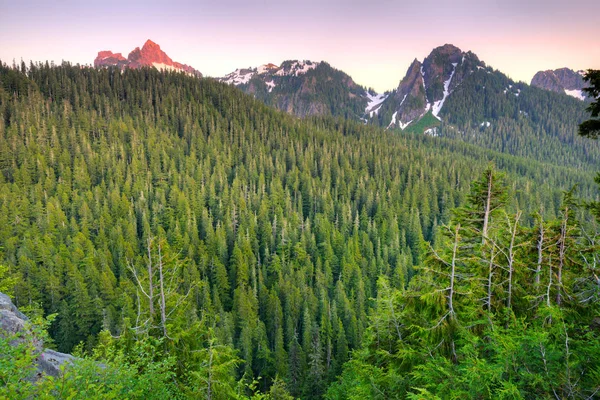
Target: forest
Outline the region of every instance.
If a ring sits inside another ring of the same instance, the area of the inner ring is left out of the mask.
[[[600,393],[600,254],[598,246],[598,182],[591,168],[599,155],[586,155],[586,146],[573,146],[569,155],[550,137],[547,158],[541,150],[513,155],[492,144],[395,132],[334,117],[298,118],[272,109],[237,89],[208,78],[200,79],[148,69],[97,69],[67,64],[0,65],[0,290],[37,323],[31,330],[60,351],[76,354],[80,360],[66,369],[61,379],[28,380],[35,351],[29,345],[11,346],[11,337],[0,337],[0,397],[15,398],[383,399],[512,398],[593,398]],[[506,147],[516,146],[521,136],[504,137]]]

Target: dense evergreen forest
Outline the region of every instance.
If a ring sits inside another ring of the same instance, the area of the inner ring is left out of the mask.
[[[59,380],[43,379],[34,384],[26,380],[27,366],[34,353],[26,347],[11,348],[5,338],[0,341],[0,394],[12,398],[66,398],[70,394],[84,398],[348,398],[592,398],[598,393],[600,378],[598,250],[595,221],[578,199],[598,199],[591,165],[597,154],[582,166],[559,157],[514,156],[456,139],[399,133],[331,117],[301,119],[274,110],[237,89],[212,80],[147,69],[101,69],[45,63],[0,68],[0,280],[19,308],[39,319],[57,349],[84,357]],[[585,148],[575,147],[572,152],[576,158]]]
[[[463,81],[449,97],[440,114],[446,122],[438,131],[439,135],[451,138],[455,138],[487,148],[556,164],[573,166],[579,168],[597,168],[600,163],[600,143],[580,137],[576,134],[579,124],[590,115],[585,110],[588,104],[565,94],[557,93],[527,85],[521,82],[516,83],[500,72],[479,70]]]

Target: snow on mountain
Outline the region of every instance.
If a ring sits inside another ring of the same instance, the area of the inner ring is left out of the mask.
[[[166,64],[153,62],[152,65],[157,69],[163,71],[161,70],[170,71],[181,71],[181,70],[170,65],[168,65]]]
[[[279,69],[279,67],[274,64],[270,63],[259,66],[257,69],[257,72],[259,75],[275,71]]]
[[[577,89],[571,90],[566,89],[564,90],[567,95],[571,96],[583,101],[584,99],[585,101],[585,95],[583,91]]]
[[[397,110],[392,116],[391,122],[390,123],[386,129],[388,129],[396,124],[396,120],[398,112]]]
[[[453,67],[453,70],[450,75],[449,79],[444,82],[444,88],[443,97],[442,99],[435,102],[434,103],[432,107],[432,113],[437,119],[441,121],[441,119],[438,115],[446,99],[450,93],[449,88],[452,79],[456,70],[456,65],[457,67],[458,63],[452,63]],[[464,60],[464,55],[463,58]]]
[[[537,72],[532,79],[531,85],[559,93],[566,93],[566,94],[584,101],[587,93],[580,90],[588,86],[583,78],[585,71],[574,71],[568,68],[560,68],[560,69],[541,71]]]
[[[269,94],[276,86],[275,82],[272,80],[270,81],[265,83],[269,89],[268,88]]]
[[[275,87],[275,83],[272,78],[269,84],[267,81],[269,76],[276,76],[280,77],[287,76],[300,76],[315,68],[320,64],[319,62],[303,61],[285,61],[279,67],[271,63],[265,64],[255,68],[250,67],[242,69],[237,69],[218,80],[228,84],[232,84],[236,86],[247,84],[255,76],[261,76],[269,88],[269,92]]]
[[[365,109],[365,114],[368,114],[371,118],[375,114],[377,114],[380,107],[383,102],[388,96],[385,94],[372,94],[367,91],[366,96],[368,100],[368,103]]]
[[[237,69],[224,77],[225,78],[221,78],[221,81],[228,84],[232,84],[236,86],[248,83],[253,76],[257,74],[257,68],[249,68],[247,69]]]
[[[281,66],[279,70],[274,75],[283,76],[298,76],[304,74],[312,69],[316,68],[320,63],[308,61],[300,61],[284,62]]]

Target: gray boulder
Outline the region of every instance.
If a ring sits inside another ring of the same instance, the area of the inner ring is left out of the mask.
[[[26,334],[12,342],[16,345],[24,340],[31,340],[37,353],[36,360],[38,375],[45,374],[56,377],[60,375],[62,365],[69,365],[75,358],[71,355],[62,353],[49,349],[43,349],[43,342],[39,339],[25,335],[31,332],[28,330],[28,318],[22,313],[17,308],[12,302],[9,296],[0,292],[0,336],[14,335],[21,333]]]

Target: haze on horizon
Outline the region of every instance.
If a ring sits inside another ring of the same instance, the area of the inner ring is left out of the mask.
[[[568,3],[556,0],[515,1],[458,0],[452,3],[443,1],[399,2],[389,0],[357,1],[223,0],[219,2],[193,1],[124,1],[84,2],[68,0],[55,4],[41,0],[23,0],[18,2],[1,0],[0,27],[0,60],[10,64],[14,60],[68,62],[91,65],[99,50],[119,51],[125,56],[148,39],[155,41],[172,59],[192,66],[207,76],[220,77],[238,68],[261,65],[270,62],[278,64],[287,59],[323,60],[351,75],[357,83],[381,92],[395,88],[414,58],[423,59],[435,47],[448,43],[476,53],[480,59],[514,79],[529,82],[536,71],[564,67],[577,69],[600,68],[600,26],[595,18],[600,12],[600,3],[596,0],[574,0]]]

